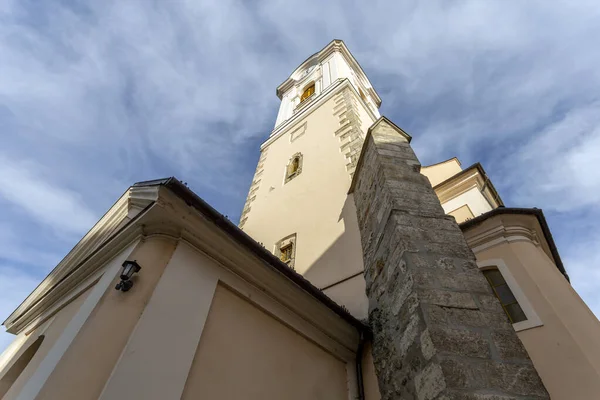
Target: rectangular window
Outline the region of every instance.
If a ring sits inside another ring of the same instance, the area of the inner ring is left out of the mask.
[[[288,265],[293,270],[295,266],[296,246],[296,234],[294,233],[283,238],[276,243],[274,247],[274,255],[280,259],[284,263]]]
[[[492,288],[494,293],[500,302],[511,323],[515,323],[527,320],[527,318],[501,273],[498,269],[488,269],[482,271],[488,282]]]
[[[281,250],[280,251],[280,258],[282,262],[288,263],[292,260],[293,250],[293,245],[294,244],[290,243],[279,249]]]

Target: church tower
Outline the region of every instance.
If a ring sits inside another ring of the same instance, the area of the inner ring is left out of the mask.
[[[337,302],[346,306],[352,314],[359,318],[367,318],[367,305],[363,272],[363,259],[354,203],[348,191],[367,129],[380,117],[378,110],[381,100],[358,63],[341,40],[335,40],[301,64],[276,90],[281,103],[275,126],[269,137],[261,146],[261,153],[239,225],[243,230]]]

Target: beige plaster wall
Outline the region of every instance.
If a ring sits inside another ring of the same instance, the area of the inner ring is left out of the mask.
[[[297,234],[296,242],[295,269],[318,287],[325,287],[363,270],[361,245],[353,200],[347,194],[351,179],[346,166],[348,162],[341,149],[342,143],[335,133],[341,126],[339,115],[334,115],[334,108],[337,104],[334,96],[305,117],[297,121],[281,136],[265,147],[266,155],[258,189],[243,229],[257,241],[263,243],[268,250],[274,251],[276,242],[293,233]],[[286,166],[292,156],[298,152],[303,153],[302,173],[284,184]],[[349,311],[361,318],[367,315],[366,295],[358,307]],[[290,132],[306,122],[306,132],[292,142]],[[361,125],[368,126],[373,123],[363,109],[360,113]],[[360,102],[357,107],[362,108]]]
[[[465,204],[452,211],[448,212],[448,214],[455,217],[457,223],[461,223],[465,221],[474,217],[474,215],[470,208],[468,204]]]
[[[429,180],[433,187],[458,173],[462,171],[461,165],[457,158],[452,158],[452,159],[436,164],[429,166],[425,166],[421,168],[421,173],[426,176]]]
[[[345,363],[339,360],[285,325],[270,315],[244,300],[225,287],[218,285],[209,313],[186,383],[182,399],[267,399],[348,399]]]
[[[492,210],[493,208],[476,186],[471,188],[453,198],[446,200],[441,204],[446,213],[452,212],[465,205],[467,205],[474,216],[478,216]],[[440,195],[438,192],[438,198]]]
[[[477,260],[502,259],[505,263],[529,302],[544,325],[517,332],[522,341],[553,400],[584,400],[597,398],[600,391],[600,324],[595,317],[542,249],[530,241],[519,241],[510,243],[505,243],[476,253]]]
[[[182,241],[178,245],[162,275],[113,371],[109,380],[103,390],[100,400],[111,400],[119,398],[140,399],[180,399],[207,316],[218,280],[217,272],[220,268],[214,261]]]
[[[362,366],[363,376],[363,382],[364,388],[365,400],[377,400],[381,399],[381,395],[379,389],[373,358],[372,353],[372,346],[370,342],[366,342],[363,351]]]
[[[59,337],[71,319],[75,314],[90,292],[91,288],[88,288],[59,311],[49,320],[45,323],[39,326],[29,333],[28,337],[19,350],[13,357],[9,365],[19,358],[40,335],[44,335],[44,339],[34,356],[7,392],[0,390],[0,394],[5,393],[3,400],[11,400],[16,398],[23,386],[31,376]]]
[[[36,399],[58,399],[97,400],[140,316],[175,248],[175,242],[161,237],[150,237],[136,247],[128,258],[136,259],[143,269],[135,278],[135,287],[126,293],[113,289],[119,279],[117,275],[83,326],[52,372]]]

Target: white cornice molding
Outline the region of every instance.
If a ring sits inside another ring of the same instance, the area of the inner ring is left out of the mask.
[[[342,90],[348,88],[353,91],[358,100],[374,122],[378,119],[373,112],[367,105],[361,97],[354,86],[350,82],[347,78],[343,79],[339,79],[330,85],[326,90],[321,93],[305,107],[296,112],[293,116],[276,127],[272,132],[270,136],[260,147],[261,151],[287,132],[297,126],[297,123],[310,114],[336,94]]]
[[[62,296],[80,283],[73,280],[90,269],[95,270],[102,261],[97,259],[97,255],[91,256],[97,250],[104,245],[109,238],[121,227],[124,221],[135,217],[146,207],[158,198],[158,186],[152,187],[130,187],[90,230],[58,264],[49,274],[34,290],[13,312],[3,323],[11,332],[20,329],[23,320],[31,321],[29,317],[33,314],[39,315],[38,311],[46,308],[53,304],[56,299]]]
[[[279,271],[275,269],[216,225],[203,214],[192,208],[169,189],[157,186],[159,198],[109,240],[105,242],[87,259],[79,265],[71,267],[71,274],[48,292],[38,296],[31,295],[28,299],[31,304],[26,308],[20,307],[15,314],[18,318],[7,320],[7,326],[13,334],[38,326],[71,301],[86,288],[95,283],[102,274],[109,261],[137,240],[143,240],[150,236],[161,236],[177,241],[184,241],[219,263],[221,267],[256,288],[258,292],[272,298],[283,307],[314,326],[314,335],[320,335],[317,331],[336,340],[343,347],[337,347],[336,354],[348,357],[358,344],[358,333],[356,329],[327,306]],[[45,281],[52,280],[50,275]]]
[[[19,306],[4,323],[8,332],[16,333],[44,319],[55,309],[64,307],[66,298],[71,299],[75,298],[72,292],[85,283],[95,279],[94,276],[114,257],[132,243],[142,237],[140,226],[134,229],[128,229],[113,240],[102,245],[99,251],[79,265],[73,266],[72,273],[56,284],[49,275],[42,283],[47,287],[47,291],[39,294],[34,292],[28,297],[28,303],[27,307]]]
[[[375,100],[377,107],[381,106],[381,98],[374,89],[364,71],[342,40],[333,40],[320,51],[311,56],[295,69],[288,79],[278,86],[277,90],[277,94],[280,99],[282,99],[283,94],[293,87],[298,82],[292,77],[312,63],[321,63],[324,61],[334,53],[337,52],[342,55],[350,66],[359,73],[361,79],[370,84],[365,88]]]
[[[476,169],[466,175],[461,175],[454,179],[449,180],[439,186],[435,186],[435,191],[441,203],[445,203],[476,187],[480,191],[484,188],[485,180]]]
[[[496,246],[501,244],[519,241],[525,241],[530,243],[537,247],[542,246],[538,238],[543,237],[542,232],[538,232],[535,228],[523,225],[508,225],[502,221],[489,229],[473,236],[465,235],[468,244],[472,251],[476,254],[482,251]]]

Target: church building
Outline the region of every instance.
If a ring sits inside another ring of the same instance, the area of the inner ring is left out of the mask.
[[[216,399],[328,399],[503,400],[532,399],[587,400],[600,398],[600,323],[572,287],[542,210],[535,208],[515,208],[505,205],[480,163],[465,167],[455,158],[422,167],[411,147],[411,135],[378,112],[382,101],[363,70],[344,43],[336,39],[302,63],[275,91],[281,102],[274,128],[263,145],[238,226],[232,223],[174,177],[134,183],[2,324],[16,337],[0,358],[0,400]]]

